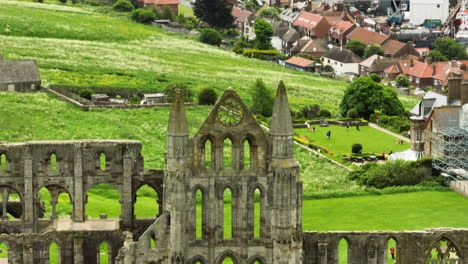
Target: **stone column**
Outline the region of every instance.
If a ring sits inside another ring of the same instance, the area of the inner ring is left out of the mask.
[[[129,149],[126,149],[123,159],[123,181],[121,197],[121,216],[120,216],[122,228],[124,230],[131,230],[133,225],[134,213],[133,207],[134,201],[133,203],[132,184],[132,157]]]
[[[327,264],[327,243],[321,242],[319,242],[317,246],[318,246],[318,264]]]
[[[74,259],[74,264],[80,264],[84,263],[83,246],[83,239],[79,238],[77,238],[73,240],[73,248],[74,256],[73,261]]]
[[[23,193],[24,205],[23,215],[24,223],[24,232],[35,232],[35,214],[34,201],[33,178],[33,161],[31,153],[28,146],[24,152],[23,156],[24,168],[24,195]],[[30,263],[25,261],[24,263]],[[27,258],[26,256],[23,257]]]
[[[85,208],[84,203],[85,205],[84,196],[85,194],[83,188],[82,153],[78,145],[75,153],[74,168],[74,179],[73,177],[74,182],[73,205],[73,212],[72,217],[73,221],[80,222],[84,222],[86,218]]]
[[[33,247],[33,243],[32,241],[28,241],[25,239],[23,239],[23,264],[34,264]]]
[[[58,202],[58,197],[59,199],[60,192],[56,190],[53,190],[49,193],[51,193],[52,199],[50,203],[51,203],[52,208],[52,212],[51,219],[54,220],[58,218],[56,211],[56,206]]]
[[[2,214],[1,219],[4,220],[8,220],[7,211],[7,205],[9,197],[9,192],[7,188],[3,188],[2,193]]]

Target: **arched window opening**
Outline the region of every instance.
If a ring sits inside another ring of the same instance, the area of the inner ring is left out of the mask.
[[[455,246],[455,244],[451,241],[445,238],[441,238],[435,243],[434,244],[432,248],[428,257],[428,263],[459,263],[460,259],[460,254]]]
[[[348,262],[348,243],[346,239],[344,238],[343,237],[340,241],[338,246],[339,264],[347,264]]]
[[[102,242],[99,247],[99,252],[98,250],[99,258],[98,256],[99,262],[101,264],[106,264],[110,263],[109,257],[110,258],[109,250],[109,246],[107,242]]]
[[[148,185],[142,185],[136,193],[136,201],[134,205],[134,213],[137,218],[150,217],[157,217],[159,213],[159,198],[158,194],[155,189]]]
[[[245,140],[243,144],[243,168],[245,169],[247,169],[251,168],[252,161],[251,156],[251,146],[249,141],[247,140]]]
[[[72,205],[71,200],[69,195],[62,187],[54,185],[50,185],[40,189],[38,194],[40,202],[38,205],[40,210],[39,215],[40,218],[54,219],[59,218],[71,218],[72,214]]]
[[[5,242],[1,242],[3,243],[0,243],[0,263],[8,263],[8,246]]]
[[[105,153],[101,152],[103,153],[100,153],[99,158],[99,169],[104,171],[105,170],[107,169],[106,158],[106,157]]]
[[[261,227],[261,192],[259,188],[256,188],[253,195],[255,196],[253,197],[254,203],[254,237],[260,237],[261,231],[260,233]]]
[[[224,239],[228,239],[232,238],[232,227],[233,229],[232,222],[233,209],[232,202],[232,193],[230,189],[231,188],[226,188],[223,193],[223,206],[224,204],[223,212],[223,237]]]
[[[205,168],[212,168],[212,143],[210,139],[209,139],[205,142],[204,147],[204,162]]]
[[[387,256],[387,262],[388,264],[392,264],[396,261],[397,257],[397,244],[395,240],[396,239],[390,238],[387,242],[388,251]]]
[[[150,246],[150,248],[156,248],[155,233],[151,233]]]
[[[195,211],[196,217],[195,216],[196,224],[196,238],[202,238],[203,234],[203,202],[204,196],[202,191],[200,190],[202,189],[198,189],[195,194],[196,208],[196,213]]]
[[[1,215],[0,213],[0,218],[5,220],[10,219],[17,219],[21,218],[23,209],[23,207],[20,195],[13,189],[7,188],[0,188],[0,202],[1,206],[0,209]]]
[[[232,258],[228,256],[224,258],[222,262],[222,264],[234,264],[234,262]]]
[[[88,190],[87,197],[87,202],[85,207],[86,215],[90,218],[99,218],[103,215],[105,215],[109,218],[119,218],[121,214],[120,194],[118,190],[111,185],[107,184],[100,184],[94,186]]]
[[[262,262],[258,260],[257,260],[252,263],[253,264],[262,264]]]
[[[233,168],[234,157],[233,152],[233,146],[232,142],[230,138],[226,138],[223,143],[223,168]]]
[[[56,153],[55,155],[54,153],[50,155],[50,170],[52,171],[56,171],[57,169],[57,160]]]
[[[1,171],[5,172],[7,169],[7,159],[6,154],[1,154],[0,157],[0,171]]]
[[[54,242],[52,242],[49,247],[49,264],[58,264],[60,263],[59,258],[59,249],[58,245]]]

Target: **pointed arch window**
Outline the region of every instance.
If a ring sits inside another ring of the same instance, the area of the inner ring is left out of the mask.
[[[234,158],[233,143],[231,139],[230,138],[226,138],[223,143],[223,168],[233,168]]]
[[[229,239],[233,237],[233,223],[232,219],[233,215],[233,197],[231,189],[229,187],[224,189],[223,194],[223,238],[225,239]]]
[[[212,153],[213,155],[213,145],[211,139],[207,139],[204,144],[203,147],[203,161],[205,168],[213,168]]]
[[[0,156],[0,171],[2,172],[6,172],[7,168],[7,157],[5,153],[1,153]]]

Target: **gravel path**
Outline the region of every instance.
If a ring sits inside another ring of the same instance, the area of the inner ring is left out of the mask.
[[[390,131],[375,124],[369,122],[369,126],[373,128],[377,129],[388,134],[398,138],[404,141],[409,142],[410,142],[410,139],[401,135],[399,135]]]

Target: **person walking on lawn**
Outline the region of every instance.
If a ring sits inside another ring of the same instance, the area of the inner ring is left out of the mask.
[[[395,259],[395,249],[396,248],[392,247],[390,249],[391,256],[392,254],[392,259]]]
[[[326,133],[327,139],[330,139],[331,135],[331,131],[330,130],[326,132],[328,133]]]

